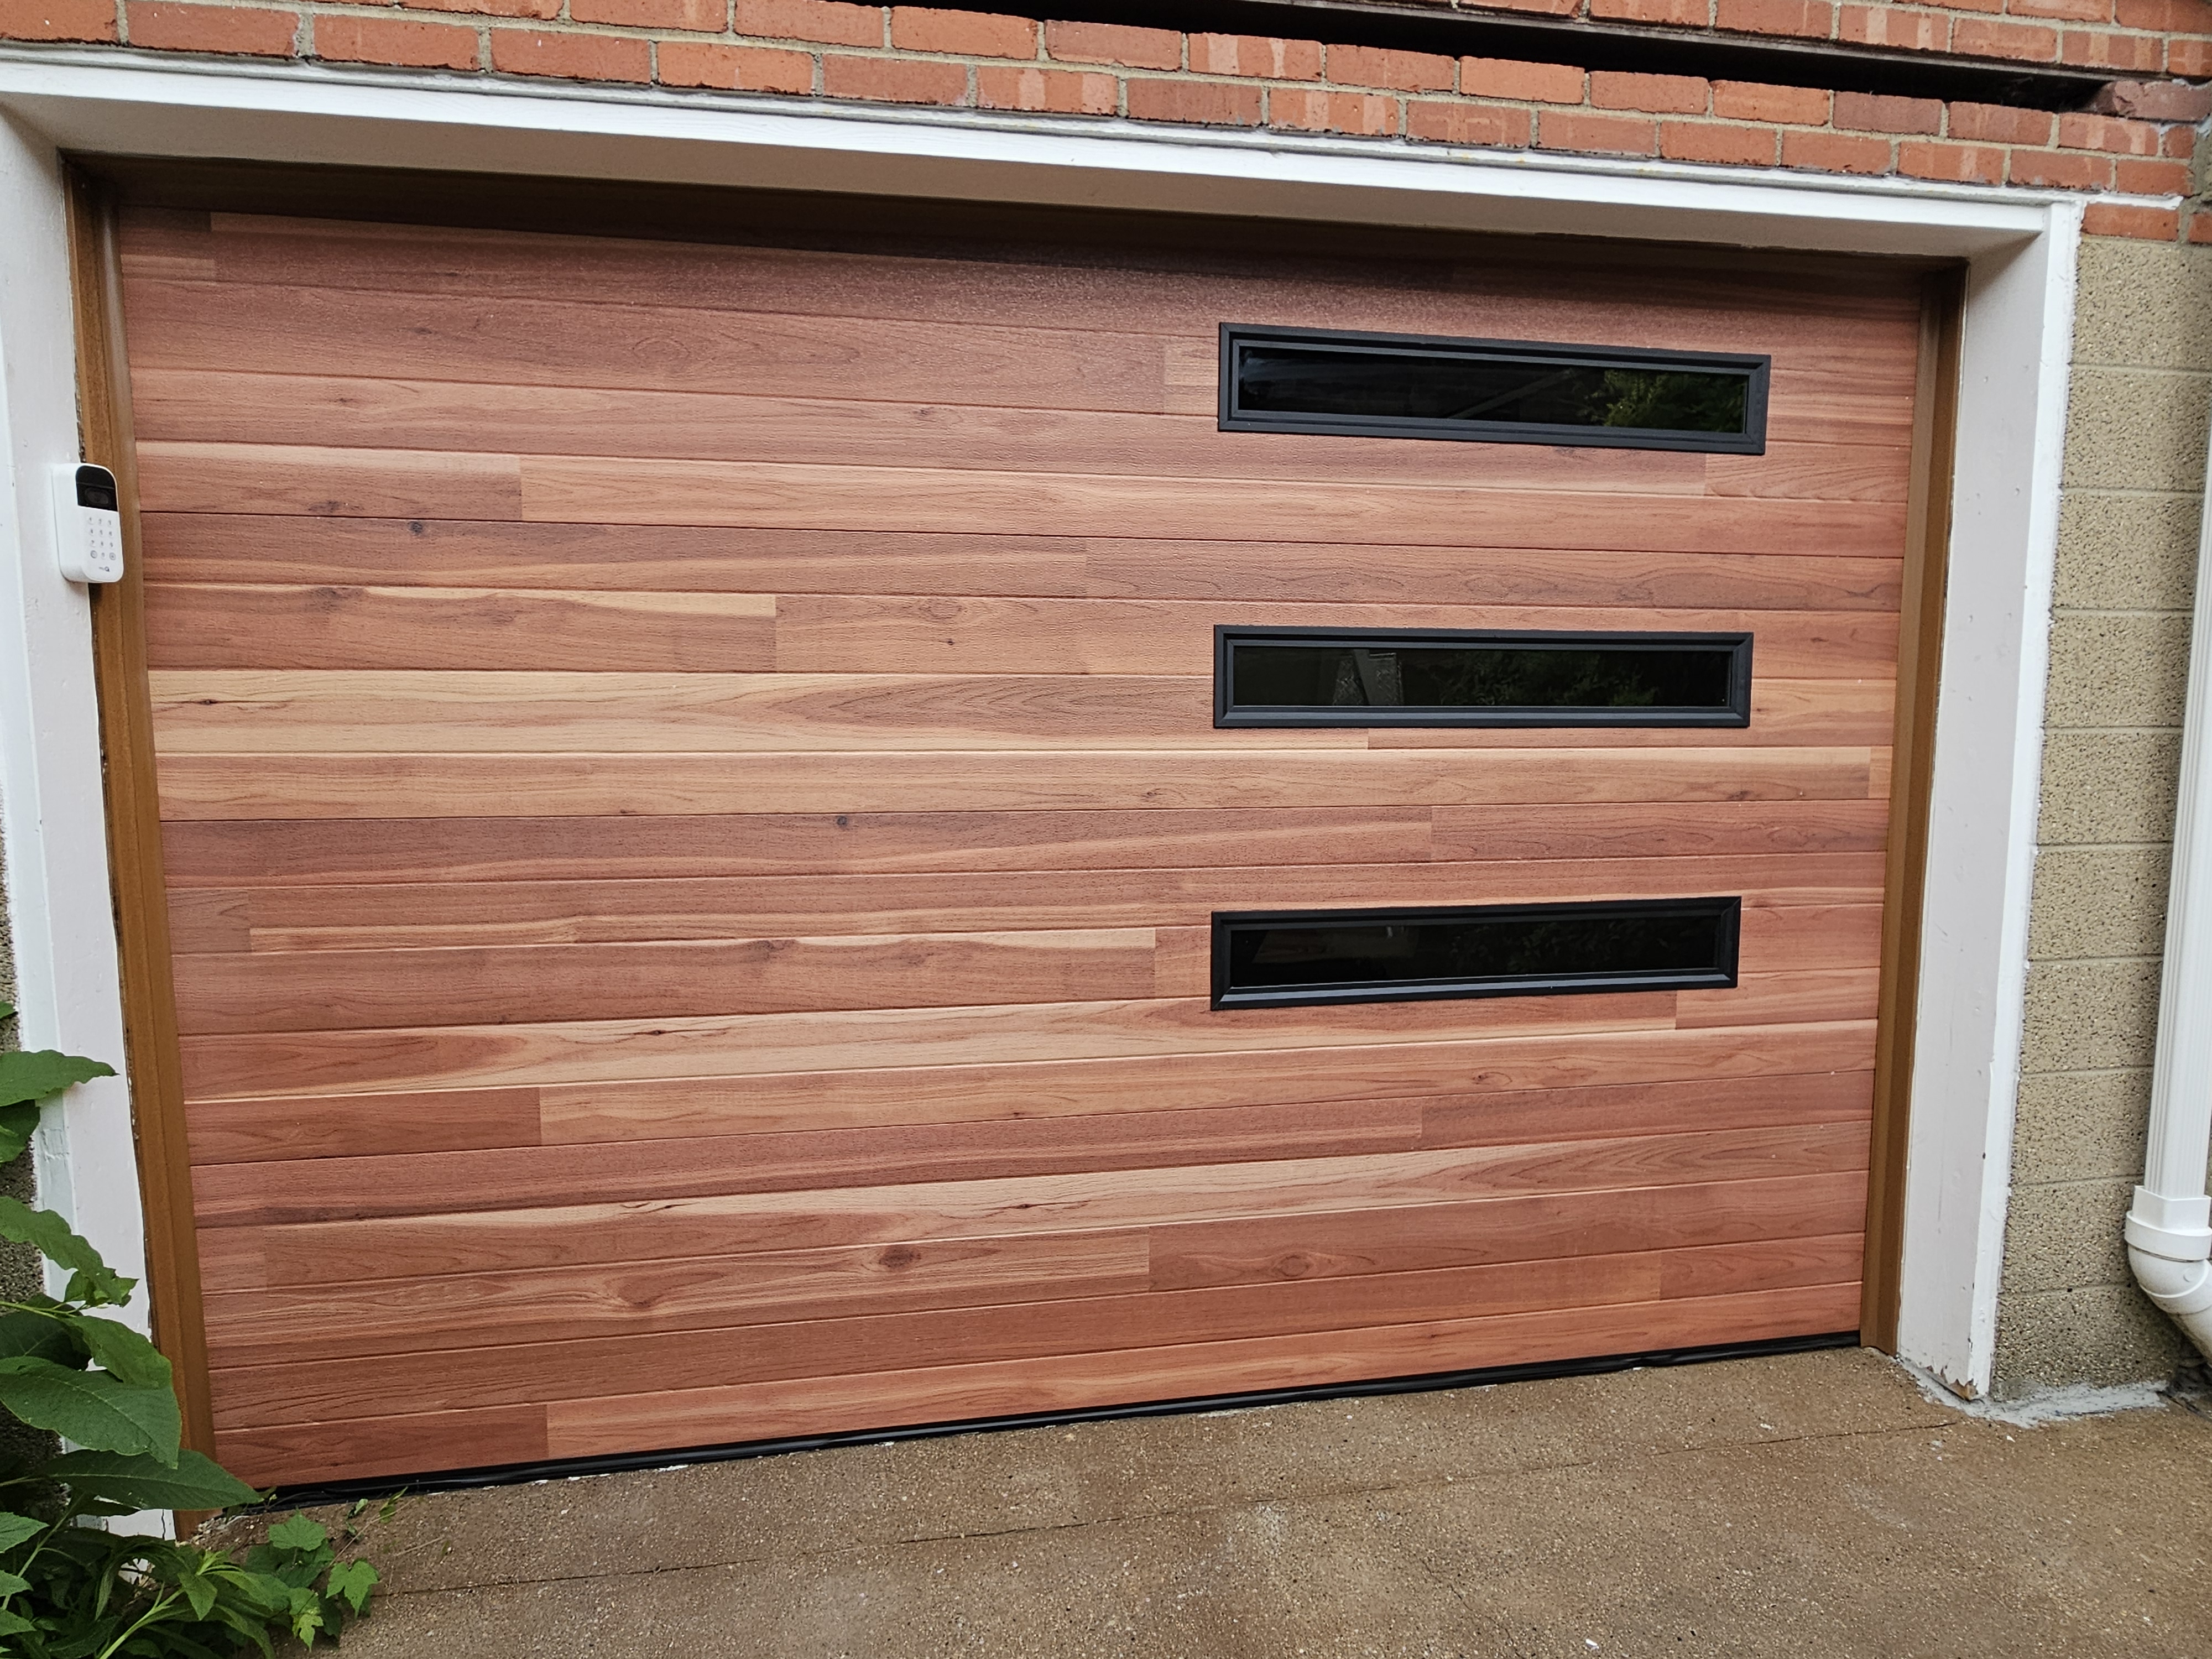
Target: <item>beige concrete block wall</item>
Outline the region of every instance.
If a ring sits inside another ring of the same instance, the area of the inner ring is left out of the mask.
[[[2031,922],[2027,1015],[1998,1333],[1996,1392],[2014,1396],[2045,1386],[2163,1378],[2184,1352],[2170,1324],[2132,1285],[2120,1228],[2142,1169],[2187,650],[2212,381],[2212,248],[2089,239],[2082,250],[2053,625],[2039,856]]]

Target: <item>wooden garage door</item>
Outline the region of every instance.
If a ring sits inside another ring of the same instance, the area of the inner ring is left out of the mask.
[[[986,238],[700,244],[139,210],[122,237],[174,962],[219,1454],[258,1483],[359,1477],[1168,1399],[1855,1328],[1857,1322],[1917,299],[1902,272],[1706,265],[1468,244],[1421,259]],[[1759,456],[1218,431],[1216,331],[1224,322],[1772,355],[1770,443]],[[1212,723],[1212,631],[1218,626],[1750,631],[1756,641],[1752,720],[1742,730],[1221,730]],[[1238,1010],[1208,1006],[1208,921],[1214,911],[1741,895],[1737,988]]]

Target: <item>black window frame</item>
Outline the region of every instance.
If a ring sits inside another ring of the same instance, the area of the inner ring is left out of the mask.
[[[1214,631],[1214,726],[1218,728],[1417,727],[1534,728],[1744,728],[1750,725],[1753,635],[1747,632],[1684,632],[1384,629],[1346,629],[1218,623]],[[1649,649],[1656,645],[1730,651],[1729,706],[1723,709],[1697,708],[1569,708],[1524,707],[1450,708],[1415,707],[1334,706],[1237,708],[1233,696],[1233,647],[1239,641],[1276,640],[1322,647],[1337,643],[1352,648],[1444,643],[1561,650]]]
[[[1487,1000],[1504,997],[1643,993],[1736,988],[1741,972],[1741,896],[1709,896],[1702,897],[1350,909],[1213,912],[1211,922],[1211,1007],[1217,1011],[1251,1008],[1314,1006],[1376,1002]],[[1717,953],[1727,965],[1713,969],[1669,969],[1621,974],[1415,981],[1346,981],[1323,986],[1236,989],[1229,984],[1230,939],[1239,928],[1344,924],[1358,926],[1474,920],[1545,919],[1571,915],[1600,917],[1686,913],[1711,915],[1717,923]]]
[[[1771,355],[1706,353],[1355,331],[1309,329],[1224,322],[1219,325],[1218,426],[1224,431],[1531,444],[1562,447],[1662,450],[1705,453],[1763,454],[1765,451]],[[1289,343],[1385,353],[1414,350],[1430,354],[1528,360],[1565,366],[1748,372],[1744,433],[1734,434],[1504,422],[1438,421],[1388,416],[1353,416],[1243,410],[1237,401],[1238,347],[1246,341]]]

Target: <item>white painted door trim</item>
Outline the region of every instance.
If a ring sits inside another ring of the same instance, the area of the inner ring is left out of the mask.
[[[20,672],[0,670],[0,795],[14,799],[5,820],[27,1032],[62,1034],[94,1054],[120,1052],[82,596],[55,588],[44,532],[10,505],[27,500],[25,467],[75,453],[65,352],[55,344],[64,258],[54,150],[323,162],[1280,216],[1341,227],[1377,223],[1966,258],[1971,265],[1930,842],[1905,1206],[1902,1352],[1965,1394],[1984,1392],[1990,1376],[2020,1045],[2079,201],[2063,195],[1286,135],[330,70],[167,61],[119,52],[0,49],[0,109],[27,130],[2,156],[7,223],[27,229],[0,242],[0,325],[12,496],[0,506],[0,635],[42,635]],[[120,1261],[140,1258],[127,1127],[114,1086],[79,1091],[51,1141],[49,1194]]]

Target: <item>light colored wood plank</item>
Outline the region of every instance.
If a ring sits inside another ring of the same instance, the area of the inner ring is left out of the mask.
[[[265,588],[152,584],[148,586],[149,654],[153,667],[353,668],[536,668],[581,663],[608,670],[761,671],[772,668],[776,606],[772,595],[524,592],[520,591],[367,587]]]
[[[1878,995],[1878,968],[1866,967],[1805,969],[1774,973],[1744,972],[1736,988],[1685,991],[1679,994],[1677,1024],[1686,1029],[1814,1022],[1872,1020]]]
[[[1576,860],[1502,859],[1480,862],[1299,866],[924,875],[842,874],[835,881],[801,876],[658,881],[451,883],[192,890],[174,919],[180,948],[284,951],[858,934],[1206,926],[1214,909],[1321,908],[1736,894],[1754,905],[1861,905],[1879,903],[1879,854],[1860,853]]]
[[[769,811],[1212,810],[1527,803],[1868,799],[1867,749],[1688,748],[1618,751],[1498,750],[1475,760],[1452,751],[1266,750],[1262,732],[1249,750],[1230,753],[1109,751],[768,755],[166,756],[158,769],[165,819],[218,818],[661,815]]]
[[[645,1205],[597,1204],[204,1230],[202,1255],[226,1287],[335,1282],[948,1238],[998,1237],[1429,1205],[1518,1194],[1639,1188],[1864,1170],[1868,1127],[1863,1121],[1577,1141],[902,1185],[675,1198]]]
[[[778,1145],[813,1157],[820,1136],[889,1125],[957,1146],[966,1125],[1171,1112],[1267,1114],[1306,1103],[1329,1105],[1363,1132],[1392,1133],[1402,1109],[1418,1110],[1422,1146],[1493,1144],[1863,1119],[1870,1111],[1869,1073],[1848,1067],[1869,1050],[1864,1029],[1812,1026],[1785,1032],[1658,1033],[1495,1041],[1477,1048],[1343,1049],[1248,1062],[1235,1056],[830,1073],[738,1081],[691,1079],[634,1085],[198,1101],[189,1109],[193,1157],[201,1166],[538,1146],[722,1136],[745,1136],[757,1158]],[[1450,1093],[1407,1102],[1389,1091],[1433,1085],[1440,1074]],[[1692,1074],[1694,1084],[1651,1080]],[[1790,1066],[1832,1068],[1792,1073]]]
[[[1207,1108],[689,1139],[305,1159],[203,1166],[195,1176],[196,1203],[204,1224],[235,1226],[482,1211],[557,1204],[651,1201],[676,1197],[954,1181],[1413,1151],[1422,1136],[1422,1103],[1396,1101]]]
[[[924,593],[1081,597],[1086,592],[1084,540],[1067,537],[1027,538],[986,533],[890,535],[593,525],[547,526],[494,521],[306,517],[211,512],[146,515],[147,559],[155,580],[170,583],[313,585],[343,570],[355,582],[383,585],[654,592],[880,592]],[[1717,580],[1726,561],[1705,559],[1692,567]]]
[[[1718,632],[1753,632],[1755,674],[1785,678],[1889,678],[1894,664],[1896,622],[1888,613],[1669,611],[1631,608],[1607,611],[1522,606],[1293,605],[1225,611],[1223,605],[1173,601],[969,599],[956,602],[872,596],[786,596],[777,603],[777,668],[788,672],[1189,674],[1212,672],[1214,628],[1226,622],[1284,626]]]
[[[469,819],[173,821],[163,827],[165,861],[172,893],[240,884],[264,887],[415,883],[713,878],[748,875],[1117,869],[1416,862],[1429,859],[1433,823],[1439,860],[1485,861],[1881,851],[1887,804],[1864,800],[1552,805],[1538,816],[1519,807],[1249,810],[1232,817],[1201,811],[744,814],[654,819],[622,817]]]
[[[730,940],[186,956],[178,957],[179,1030],[190,1034],[328,1030],[894,1007],[946,1007],[1140,998],[1155,994],[1154,932],[1151,928],[740,939]]]
[[[151,675],[156,738],[163,753],[662,751],[728,752],[1022,749],[1234,749],[1250,744],[1249,733],[1214,729],[1212,681],[1201,676],[694,674],[167,669]],[[1760,678],[1754,685],[1749,728],[1336,728],[1270,730],[1269,746],[1326,748],[1666,747],[1733,745],[1887,747],[1893,731],[1893,689],[1886,680]]]
[[[1777,854],[1858,851],[1882,846],[1887,814],[1869,810],[1852,817],[1850,806],[1746,801],[1674,805],[1657,804],[1623,808],[1560,804],[1537,816],[1508,805],[1440,805],[1432,811],[1432,858],[1439,861]]]
[[[1420,1042],[1555,1030],[1650,1030],[1674,1024],[1674,994],[1644,993],[1623,995],[1238,1012],[1218,1017],[1202,1000],[1175,999],[930,1010],[878,1010],[197,1037],[180,1040],[187,1093],[192,1098],[305,1092],[398,1091],[432,1087],[512,1086],[708,1075],[735,1076],[836,1070],[864,1055],[872,1066],[945,1066],[1338,1046],[1382,1041]]]
[[[1299,603],[1395,603],[1754,610],[1897,611],[1901,561],[1782,552],[1643,554],[1607,550],[1486,550],[1477,559],[1455,548],[997,535],[977,532],[901,533],[315,517],[193,512],[145,515],[148,568],[161,582],[314,586],[340,570],[355,584],[579,591],[900,594],[1185,599]]]

